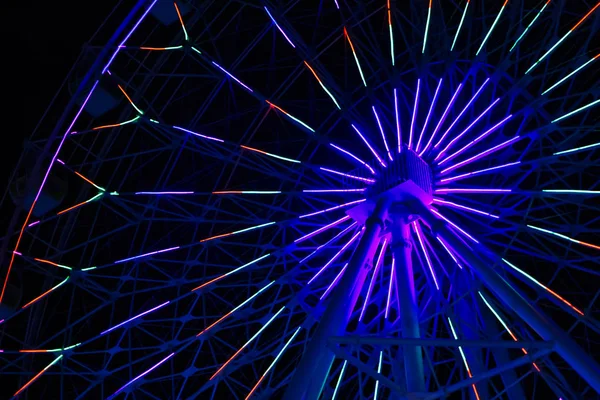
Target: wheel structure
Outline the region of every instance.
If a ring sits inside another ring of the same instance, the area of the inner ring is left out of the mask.
[[[600,181],[600,3],[590,0],[496,1],[466,0],[448,1],[341,0],[301,1],[142,1],[138,2],[111,37],[97,36],[78,65],[71,97],[56,107],[51,128],[33,135],[9,185],[15,205],[5,200],[1,206],[11,218],[2,244],[1,351],[2,398],[264,399],[326,399],[592,399],[600,393],[599,341]]]

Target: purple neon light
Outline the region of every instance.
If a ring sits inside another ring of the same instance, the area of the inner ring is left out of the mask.
[[[441,171],[440,174],[445,174],[447,172],[465,165],[477,160],[505,147],[520,139],[520,136],[517,136],[489,149],[482,152],[470,158],[459,163],[453,165]]]
[[[348,265],[348,263],[347,262],[337,275],[323,294],[321,295],[320,300],[323,300],[331,291],[339,281],[343,275]]]
[[[461,265],[450,250],[449,248],[439,236],[436,236],[436,238],[442,245],[460,269],[464,269],[463,268]]]
[[[414,126],[415,121],[418,108],[419,95],[420,89],[420,77],[417,82],[417,87],[415,97],[415,101],[413,111],[410,128],[409,137],[408,148],[410,149],[412,146],[412,141]]]
[[[15,250],[15,251],[12,252],[17,255],[22,256],[22,253],[19,252]]]
[[[477,98],[483,89],[484,89],[488,82],[489,82],[490,78],[487,78],[480,88],[477,91],[453,122],[440,139],[436,144],[436,145],[433,147],[438,148],[449,132],[460,119],[470,106]]]
[[[299,243],[324,231],[345,221],[349,219],[351,217],[347,215],[338,220],[331,223],[320,228],[301,237],[295,240],[294,243]]]
[[[398,153],[401,153],[402,141],[401,136],[401,132],[398,107],[397,93],[397,89],[395,87],[394,89],[394,100],[395,112],[395,116],[397,135]]]
[[[197,133],[181,127],[175,126],[173,126],[173,128],[191,134],[195,136],[201,137],[206,139],[215,141],[219,142],[224,143],[224,140],[208,136]]]
[[[311,213],[303,215],[298,217],[300,219],[324,213],[331,211],[351,205],[360,203],[366,201],[366,199],[362,199],[350,202],[339,205],[326,209]]]
[[[435,193],[509,193],[513,190],[509,189],[498,189],[478,188],[443,188],[434,190]]]
[[[372,110],[374,114],[381,134],[383,142],[385,146],[390,161],[394,161],[392,156],[388,146],[383,128],[381,124],[380,119],[376,110],[375,106],[372,106]]]
[[[100,333],[101,336],[114,330],[136,319],[154,311],[170,303],[170,301],[167,301],[153,308],[143,312],[137,315],[106,330]]]
[[[441,178],[440,183],[444,183],[461,179],[491,171],[511,166],[517,165],[521,163],[521,161],[517,161],[497,166],[488,168],[467,173],[447,178],[442,179]]]
[[[214,65],[226,74],[231,78],[233,79],[239,84],[249,91],[253,93],[253,90],[242,82],[237,78],[221,66],[215,62],[213,60],[212,63]]]
[[[451,207],[468,211],[478,214],[488,216],[492,218],[498,219],[500,217],[499,216],[492,214],[473,208],[452,202],[443,200],[442,199],[434,198],[433,203],[439,204]]]
[[[436,103],[438,94],[442,84],[444,78],[440,78],[432,101],[429,110],[423,127],[419,136],[419,139],[416,147],[415,152],[418,152],[420,147],[421,141],[423,139],[424,135],[426,129],[431,115]]]
[[[266,5],[264,8],[267,13],[272,21],[285,38],[293,48],[297,48],[296,47],[283,30],[278,24],[267,8]]]
[[[366,294],[365,296],[364,303],[359,316],[359,321],[362,321],[370,297],[377,275],[380,266],[383,260],[387,244],[387,238],[384,238],[382,244],[375,266],[373,269],[372,277]]]
[[[363,188],[358,188],[360,189],[306,189],[301,192],[306,193],[340,193],[359,192],[363,192],[367,189]]]
[[[465,231],[453,222],[451,221],[436,210],[432,208],[430,210],[449,224],[467,237],[479,245],[479,241],[478,241],[472,236]]]
[[[363,231],[359,231],[325,264],[308,282],[307,284],[310,284],[320,276],[331,264],[337,260],[341,255],[358,237],[361,233]]]
[[[441,126],[444,122],[452,106],[463,86],[461,82],[458,87],[447,106],[443,114],[438,123],[425,147],[419,156],[422,156],[429,147]]]
[[[425,247],[421,234],[419,226],[417,225],[417,221],[413,222],[413,224],[414,229],[422,250],[424,254],[427,264],[432,276],[437,290],[439,290],[440,289],[436,275],[434,270],[428,253]]]
[[[381,165],[382,165],[385,169],[386,165],[385,163],[374,149],[363,135],[354,124],[351,124],[351,125],[361,138],[363,141],[371,151]]]
[[[348,178],[357,180],[369,183],[375,183],[375,179],[365,178],[359,177],[354,175],[348,174],[333,170],[324,167],[320,167],[321,170],[331,173],[343,176]]]
[[[375,176],[375,172],[372,167],[367,164],[367,163],[356,156],[350,152],[332,143],[328,143],[333,147],[341,152],[346,154],[357,161],[364,166]]]
[[[114,264],[122,263],[125,262],[139,258],[140,258],[152,255],[166,252],[178,249],[180,248],[180,246],[176,246],[174,247],[168,248],[151,252],[135,256],[120,260],[114,262]]]
[[[146,191],[144,192],[135,192],[135,195],[184,195],[193,194],[196,192],[190,191]]]
[[[394,271],[395,269],[395,260],[396,259],[392,258],[392,264],[391,268],[389,284],[386,303],[385,314],[385,319],[387,319],[389,314],[390,305],[390,301],[392,293],[392,286],[394,281],[395,275]]]
[[[57,162],[58,162],[63,165],[65,165],[64,161],[61,160],[57,158]]]
[[[37,220],[39,221],[36,221],[32,223],[29,224],[28,227],[31,227],[36,225],[40,223],[41,221],[42,220]]]
[[[157,368],[162,364],[176,354],[173,352],[149,369],[145,371],[127,383],[119,389],[109,397],[108,396],[107,400],[111,400],[115,397],[123,390],[128,386],[132,384],[136,381],[149,373],[153,370]]]
[[[449,148],[463,136],[482,118],[501,100],[498,98],[489,106],[470,124],[458,135],[452,139],[444,149],[440,151],[440,153],[436,156],[435,160],[439,159]]]

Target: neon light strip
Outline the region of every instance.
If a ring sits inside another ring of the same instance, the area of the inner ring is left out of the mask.
[[[142,46],[138,49],[142,50],[157,51],[162,51],[175,50],[183,48],[182,44],[178,46],[164,47],[146,47]]]
[[[340,385],[344,375],[347,364],[347,360],[344,360],[344,362],[339,376],[337,382],[332,396],[332,400],[335,400]]]
[[[422,54],[424,54],[426,48],[428,33],[431,16],[432,4],[432,0],[430,0],[429,3],[428,11],[427,15],[426,26],[424,36],[424,41],[422,49]]]
[[[495,26],[499,20],[504,10],[506,5],[508,2],[508,0],[505,0],[505,1],[499,12],[490,29],[486,35],[477,52],[476,51],[476,56],[479,54],[485,45],[485,44],[489,38]]]
[[[77,208],[81,206],[91,202],[95,200],[103,195],[103,192],[100,192],[91,198],[87,200],[70,207],[61,211],[57,212],[56,216],[57,215],[60,215]]]
[[[240,304],[207,327],[195,336],[200,336],[208,331],[231,315],[238,310],[250,302],[267,289],[275,283],[275,281],[272,281],[266,285]]]
[[[69,277],[65,278],[65,279],[55,286],[46,291],[23,306],[22,305],[22,309],[24,309],[38,301],[59,287],[68,281]]]
[[[119,389],[109,397],[108,396],[107,400],[111,400],[115,397],[123,390],[127,387],[132,384],[136,381],[149,373],[153,370],[157,368],[162,364],[168,360],[173,356],[175,355],[175,353],[171,353],[166,357],[149,369],[145,371],[127,383]]]
[[[134,122],[141,118],[138,114],[136,117],[126,121],[120,123],[105,125],[92,128],[92,130],[98,130],[123,126]],[[71,132],[71,134],[76,134],[79,132]]]
[[[422,138],[424,137],[424,133],[426,129],[432,112],[435,106],[437,99],[437,97],[443,81],[443,78],[440,78],[431,104],[428,113],[423,127],[419,136],[419,138],[415,151],[418,152],[420,147]]]
[[[265,100],[270,106],[278,110],[283,113],[289,118],[301,125],[313,133],[315,133],[315,130],[313,129],[305,123],[298,119],[293,116],[278,106],[274,104],[267,100]]]
[[[364,182],[371,183],[375,183],[375,180],[373,179],[368,178],[364,178],[349,174],[333,170],[328,168],[322,167],[319,168],[319,169],[330,173],[346,177],[352,179],[358,180]]]
[[[515,42],[509,51],[510,52],[514,51],[513,50],[519,42],[525,35],[531,27],[539,17],[550,2],[552,0],[548,0],[533,19]]]
[[[348,151],[332,143],[329,143],[332,147],[336,149],[345,154],[349,155],[349,156],[357,161],[364,166],[375,176],[375,172],[372,167],[371,167],[364,161],[359,158]]]
[[[385,169],[386,165],[379,155],[377,153],[369,143],[367,140],[354,124],[350,124],[358,134],[363,141],[371,151],[376,158],[379,162]]]
[[[392,66],[395,66],[394,44],[393,32],[392,19],[391,13],[390,0],[388,0],[387,3],[388,23],[389,28],[390,44],[390,51],[392,63]]]
[[[105,191],[105,189],[97,185],[89,179],[84,176],[80,173],[76,171],[74,171],[75,174],[84,180],[88,183],[92,185],[98,189],[102,191]]]
[[[212,194],[222,195],[229,194],[248,194],[267,195],[280,194],[283,192],[279,191],[214,191],[216,192],[212,192]]]
[[[202,54],[200,50],[199,50],[193,46],[190,46],[191,49],[201,55]]]
[[[321,295],[320,300],[323,300],[331,291],[339,281],[343,275],[348,265],[348,263],[347,262],[344,266],[336,276],[334,279],[323,294]]]
[[[77,344],[69,346],[64,348],[50,349],[31,349],[33,350],[27,349],[20,350],[17,352],[22,353],[51,353],[55,352],[66,351],[81,345],[81,343],[77,343]]]
[[[213,236],[199,241],[199,243],[201,243],[216,239],[234,235],[237,234],[242,233],[261,228],[272,225],[278,223],[274,221],[254,226],[240,230],[223,234]]]
[[[21,387],[13,396],[14,398],[22,392],[36,380],[47,370],[52,366],[58,362],[63,356],[62,354],[61,354],[48,365]]]
[[[503,258],[501,260],[513,269],[521,274],[537,285],[545,290],[560,300],[572,309],[579,314],[583,316],[585,314],[565,299],[549,288],[538,281],[530,275],[505,259]]]
[[[301,161],[296,160],[280,156],[250,147],[242,145],[240,145],[241,148],[259,153],[284,161],[295,163],[301,163]]]
[[[377,373],[381,373],[382,362],[383,354],[383,350],[380,350],[379,356],[379,360],[378,364]],[[379,386],[379,380],[376,380],[375,388],[374,393],[374,400],[377,400],[378,396]]]
[[[575,152],[587,150],[592,148],[600,146],[600,143],[596,143],[592,144],[576,148],[562,151],[557,152],[552,155],[558,156],[556,155],[561,155],[570,153]]]
[[[600,103],[600,99],[598,99],[590,103],[571,112],[567,114],[552,121],[550,122],[555,123],[562,120],[593,106]]]
[[[362,321],[373,288],[377,277],[377,273],[382,263],[384,255],[386,250],[387,242],[387,238],[384,238],[382,244],[375,266],[373,269],[371,280],[369,285],[359,317],[359,321]]]
[[[456,264],[460,269],[463,269],[462,265],[460,264],[454,255],[450,250],[449,248],[438,235],[436,238],[442,245],[447,252]]]
[[[462,26],[465,18],[470,1],[471,0],[467,0],[465,7],[463,11],[461,19],[457,30],[450,50],[453,51]]]
[[[461,179],[491,171],[511,166],[518,165],[522,162],[518,161],[517,161],[497,166],[488,168],[467,173],[447,178],[441,179],[439,182],[444,183]]]
[[[325,264],[307,283],[307,285],[309,285],[315,280],[334,262],[340,257],[343,253],[358,237],[361,233],[363,231],[359,231]]]
[[[487,78],[482,85],[456,118],[451,125],[442,136],[440,140],[436,143],[435,148],[438,148],[446,136],[462,116],[467,110],[469,107],[475,100],[476,99],[487,84],[491,78]]]
[[[401,153],[402,142],[399,116],[398,105],[397,94],[397,90],[398,89],[394,88],[394,97],[395,117],[396,123],[397,137],[398,153]]]
[[[590,190],[577,190],[565,189],[563,190],[542,190],[542,192],[550,193],[567,194],[588,194],[595,195],[600,194],[600,191]]]
[[[344,27],[344,34],[346,37],[350,46],[357,66],[363,83],[366,88],[367,84],[361,67],[355,49],[348,33],[346,27]]]
[[[472,212],[478,214],[487,216],[495,219],[499,218],[499,216],[492,214],[473,208],[440,199],[434,198],[433,203],[439,204],[459,209],[461,209]]]
[[[457,225],[444,216],[436,210],[432,208],[430,210],[435,214],[437,215],[445,221],[464,235],[476,243],[480,243],[475,238],[462,229]]]
[[[208,136],[200,134],[184,128],[176,126],[171,127],[173,128],[202,138],[219,142],[224,143],[224,140]]]
[[[437,290],[440,290],[439,284],[429,256],[422,239],[420,229],[416,222],[416,220],[413,224],[414,229],[422,250],[425,256],[426,262],[427,260],[428,267],[432,276]]]
[[[146,253],[139,255],[120,260],[114,262],[114,264],[122,263],[133,260],[139,258],[162,253],[175,250],[180,248],[180,246],[176,246],[174,247],[168,248],[155,251]]]
[[[126,92],[121,85],[118,84],[117,86],[121,91],[128,101],[137,112],[141,115],[145,114],[144,113],[139,107],[137,107],[130,97]]]
[[[380,119],[376,111],[375,106],[372,106],[372,110],[374,114],[377,121],[378,126],[380,130],[383,141],[384,144],[390,161],[394,161],[390,151],[388,146],[383,128],[381,124]]]
[[[574,243],[584,245],[584,246],[600,250],[600,246],[595,245],[590,243],[577,240],[561,234],[556,232],[541,228],[531,225],[527,225],[527,227],[540,231],[545,233],[550,234],[555,236],[569,241]]]
[[[578,23],[569,31],[554,45],[537,61],[525,72],[527,74],[532,71],[535,67],[549,55],[581,24],[600,6],[600,2],[598,2],[583,18],[582,17]]]
[[[367,189],[363,188],[359,188],[361,189],[306,189],[301,191],[304,193],[340,193],[359,192],[363,192]]]
[[[191,291],[195,291],[205,287],[222,279],[228,276],[236,273],[247,267],[252,265],[270,256],[270,253],[268,253],[237,268],[224,274],[213,279],[191,290]]]
[[[289,340],[288,340],[264,373],[246,397],[245,400],[249,399],[255,391],[256,391],[260,384],[275,365],[278,360],[298,334],[301,328],[302,327],[298,327],[294,333]]]
[[[389,314],[390,305],[392,293],[392,287],[395,275],[394,270],[395,272],[395,258],[392,258],[392,264],[390,273],[390,277],[387,296],[386,302],[385,317],[383,318],[387,319]]]
[[[457,89],[452,97],[443,114],[429,140],[427,144],[423,150],[418,156],[422,156],[429,147],[438,131],[445,120],[448,114],[448,113],[457,97],[463,86],[462,82],[457,88]]]
[[[174,2],[174,5],[184,34],[185,41],[189,41],[189,37],[182,17],[178,6],[176,2]]]
[[[278,311],[265,323],[261,327],[245,344],[241,347],[211,376],[209,380],[213,379],[236,357],[253,341],[258,337],[281,312],[283,312],[286,307],[284,306]]]
[[[333,95],[325,86],[312,67],[305,61],[304,62],[304,63],[307,67],[313,74],[324,91],[325,91],[335,104],[338,109],[342,109],[338,103]]]
[[[419,94],[420,90],[420,77],[417,82],[417,87],[415,95],[415,99],[412,116],[409,135],[408,148],[411,149],[412,145],[412,141],[414,126],[415,121],[418,107]]]
[[[443,150],[441,150],[436,159],[440,158],[448,149],[464,135],[482,118],[497,104],[500,98],[498,98],[489,106],[470,124],[460,134],[453,138]]]
[[[470,370],[469,365],[466,359],[466,357],[462,348],[462,346],[458,346],[459,351],[469,377],[471,378],[472,374]],[[450,317],[447,317],[452,333],[453,336],[455,340],[458,340],[458,337],[456,333]],[[480,400],[480,398],[475,384],[472,384],[472,387],[477,400]]]
[[[196,193],[192,191],[150,191],[148,192],[135,192],[135,195],[191,195]]]
[[[67,266],[63,265],[50,261],[38,258],[33,258],[34,260],[39,262],[48,264],[61,268],[69,270],[72,270],[72,268]]]
[[[264,8],[270,18],[275,25],[285,38],[288,42],[293,48],[297,48],[296,47],[290,39],[285,33],[283,30],[278,24],[269,11],[266,6]]]
[[[324,231],[345,221],[349,219],[351,217],[347,215],[338,220],[331,223],[320,228],[301,237],[295,240],[294,239],[294,243],[299,243]]]
[[[214,65],[243,87],[249,91],[253,93],[253,90],[242,82],[237,78],[233,75],[218,64],[216,62],[212,61],[213,66]]]
[[[591,63],[600,57],[600,53],[582,65],[557,82],[549,88],[545,90],[542,94],[543,95],[547,94],[549,92],[571,77]]]
[[[457,189],[449,188],[444,188],[442,189],[435,189],[435,193],[478,193],[482,194],[487,193],[509,193],[513,190],[509,189],[498,189],[476,188]]]
[[[476,155],[470,158],[459,163],[453,165],[441,171],[440,174],[444,174],[452,170],[460,167],[470,163],[486,156],[507,146],[521,139],[520,135],[499,144]]]
[[[307,214],[299,216],[298,218],[300,219],[324,213],[331,211],[351,205],[360,203],[366,201],[366,199],[362,199],[350,202],[339,205],[322,210]]]
[[[101,336],[114,330],[122,326],[127,324],[132,321],[138,318],[148,314],[160,308],[161,308],[170,303],[170,301],[167,301],[153,308],[136,315],[104,331],[100,333],[100,337]]]

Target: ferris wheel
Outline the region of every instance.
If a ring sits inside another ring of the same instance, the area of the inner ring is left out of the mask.
[[[246,1],[140,0],[109,39],[99,36],[76,68],[69,103],[57,105],[52,129],[34,134],[9,186],[13,217],[3,241],[0,305],[2,398],[260,399],[591,399],[600,393],[599,336],[600,190],[600,2],[586,0],[500,1],[402,1],[396,0]]]

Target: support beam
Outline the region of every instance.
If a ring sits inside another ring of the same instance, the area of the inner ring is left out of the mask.
[[[374,210],[365,223],[365,230],[342,278],[333,292],[328,305],[307,347],[286,390],[285,399],[290,400],[311,400],[319,398],[335,356],[328,346],[328,339],[333,336],[339,336],[344,334],[369,270],[365,266],[372,257],[377,245],[391,201],[386,195],[378,200]]]

